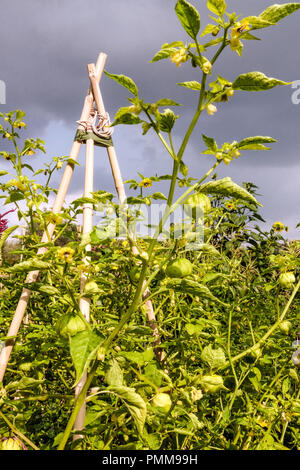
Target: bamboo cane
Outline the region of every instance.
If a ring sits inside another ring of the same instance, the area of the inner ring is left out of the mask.
[[[11,339],[7,340],[4,347],[1,352],[0,357],[0,382],[2,382],[13,346],[15,342],[15,338],[18,333],[20,327],[30,298],[31,292],[28,288],[23,288],[20,298],[7,334]],[[52,211],[54,213],[59,213],[63,205],[65,198],[74,170],[74,164],[68,163],[65,169],[55,200]],[[81,115],[80,121],[85,121],[88,119],[93,103],[93,95],[90,87],[85,99]],[[106,54],[100,53],[97,60],[95,79],[99,82],[102,76],[106,59]],[[55,224],[50,223],[47,228],[42,237],[41,242],[46,243],[52,238],[55,228]],[[70,153],[70,159],[76,161],[78,157],[81,145],[80,141],[74,141]],[[36,281],[40,272],[37,270],[29,273],[25,282],[28,284]],[[46,246],[38,249],[37,254],[44,254],[47,250]],[[81,129],[80,124],[77,128]]]
[[[160,336],[153,306],[151,300],[146,300],[150,293],[149,288],[145,288],[143,292],[142,296],[145,301],[143,308],[145,310],[149,324],[153,332],[155,351],[156,356],[159,361],[163,361],[165,357],[164,353],[159,346],[161,342]],[[126,195],[122,177],[115,149],[113,146],[108,146],[107,150],[114,181],[120,204],[124,203],[126,199]],[[99,115],[106,115],[104,104],[99,85],[96,78],[95,68],[95,64],[88,64],[88,70],[91,86]],[[137,248],[133,244],[132,251],[134,254],[138,254]],[[143,284],[147,284],[145,280]]]
[[[84,190],[84,197],[91,197],[93,190],[94,157],[94,142],[91,138],[86,141],[85,177]],[[93,226],[93,208],[92,204],[85,203],[83,207],[83,226],[82,233],[87,234],[91,233]],[[90,299],[81,296],[79,304],[80,311],[88,322],[90,318]],[[82,430],[84,426],[84,422],[86,413],[86,404],[84,402],[76,418],[74,425],[74,430]],[[75,392],[75,401],[80,393],[86,381],[86,373],[85,373],[76,387]],[[83,293],[86,280],[86,275],[82,270],[80,281],[80,287],[81,293]],[[83,437],[81,434],[74,434],[73,439],[74,441]],[[89,264],[90,260],[87,256],[83,261],[85,265]],[[84,248],[87,252],[91,250],[91,245],[89,244]]]

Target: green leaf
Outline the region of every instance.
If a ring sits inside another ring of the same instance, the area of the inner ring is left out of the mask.
[[[223,16],[224,12],[225,13],[227,6],[225,0],[207,0],[207,7],[210,11],[219,16]]]
[[[75,335],[70,337],[70,351],[76,373],[76,381],[74,385],[78,383],[84,373],[87,369],[91,361],[96,357],[97,351],[99,347],[103,340],[103,337],[91,330],[85,330],[80,332]]]
[[[272,26],[276,23],[268,21],[258,16],[250,16],[243,19],[249,22],[248,23],[251,25],[251,30],[261,29],[267,27]]]
[[[178,116],[176,116],[172,110],[167,108],[163,113],[157,113],[156,116],[157,122],[160,130],[164,132],[170,132],[172,129]]]
[[[132,388],[121,386],[115,387],[117,386],[111,386],[107,388],[107,391],[112,393],[119,397],[124,403],[131,415],[135,422],[139,434],[141,434],[143,430],[146,418],[147,413],[146,404],[141,396],[135,392],[136,391]]]
[[[5,389],[8,391],[19,390],[23,390],[36,387],[44,382],[44,380],[39,380],[29,377],[23,377],[18,381],[10,382],[10,383],[6,385]]]
[[[185,82],[177,83],[177,85],[181,86],[194,90],[201,90],[201,83],[200,83],[196,81],[189,81]]]
[[[271,89],[277,86],[284,85],[289,85],[294,82],[286,82],[273,78],[268,77],[264,74],[257,71],[248,73],[242,74],[234,81],[232,85],[233,89],[237,90],[248,91],[263,91]]]
[[[128,125],[134,125],[139,124],[143,122],[139,117],[131,113],[124,113],[118,117],[117,116],[112,124],[112,126],[123,124]]]
[[[167,198],[163,193],[159,192],[156,192],[152,194],[151,197],[152,199],[157,200],[167,200]]]
[[[0,176],[3,176],[8,174],[8,172],[3,170],[0,170]]]
[[[268,21],[272,23],[276,23],[278,22],[287,16],[291,14],[300,8],[300,4],[298,3],[287,3],[285,4],[275,4],[269,7],[265,10],[259,15],[263,20]]]
[[[1,250],[4,244],[7,239],[18,227],[18,225],[17,225],[10,227],[5,230],[2,234],[0,240],[0,253],[1,255]]]
[[[154,357],[153,348],[149,348],[142,352],[134,351],[125,352],[127,351],[125,351],[121,352],[120,355],[124,357],[130,361],[135,363],[139,365],[142,365],[146,363],[151,361]]]
[[[206,36],[204,35],[210,34],[216,30],[217,26],[214,24],[207,24],[204,29],[202,33],[201,32],[201,37]]]
[[[182,105],[170,99],[165,98],[158,100],[155,104],[158,106],[156,107],[167,106],[182,106]]]
[[[204,134],[202,134],[202,137],[204,142],[208,148],[214,151],[217,151],[218,149],[215,139],[212,138],[207,136]]]
[[[116,81],[121,85],[129,90],[133,95],[137,96],[138,94],[138,89],[136,85],[132,79],[124,75],[120,74],[120,75],[108,73],[109,72],[105,71],[103,72],[110,78]]]
[[[28,272],[36,270],[50,269],[52,265],[52,264],[35,258],[16,264],[13,266],[9,268],[0,268],[10,273],[23,272]]]
[[[238,148],[242,149],[243,147],[245,150],[246,146],[248,150],[249,148],[249,146],[257,144],[272,143],[277,142],[277,140],[273,138],[266,136],[256,136],[252,137],[249,137],[244,139],[238,143]]]
[[[195,39],[200,29],[200,17],[199,13],[194,6],[185,0],[178,0],[175,7],[175,11],[183,27],[189,36]]]
[[[217,369],[223,366],[226,362],[226,358],[224,352],[222,348],[213,349],[211,344],[203,348],[201,355],[201,360],[205,362],[209,365],[211,369]]]
[[[213,295],[209,289],[205,286],[196,282],[191,280],[181,279],[177,279],[173,278],[175,279],[170,280],[166,283],[166,287],[170,289],[174,289],[176,291],[197,296],[206,298],[212,300],[221,304],[226,305]]]
[[[177,49],[174,47],[169,47],[171,48],[166,48],[162,49],[156,53],[150,62],[152,63],[161,60],[169,58]]]
[[[105,376],[105,380],[108,385],[111,386],[123,386],[123,373],[118,363],[115,359],[112,359],[110,365],[110,366]]]
[[[213,181],[206,183],[199,188],[199,192],[210,194],[220,195],[230,197],[234,197],[250,202],[254,203],[261,206],[253,195],[251,194],[245,189],[233,182],[230,177],[226,177],[219,180]]]
[[[20,191],[15,190],[11,192],[10,192],[9,196],[6,199],[4,204],[7,204],[18,201],[25,199],[24,195],[25,194]]]

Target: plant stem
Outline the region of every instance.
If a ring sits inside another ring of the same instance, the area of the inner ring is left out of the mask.
[[[39,448],[33,443],[22,433],[8,420],[4,414],[0,411],[0,416],[5,422],[9,427],[13,433],[17,435],[31,447],[35,450],[39,450]]]

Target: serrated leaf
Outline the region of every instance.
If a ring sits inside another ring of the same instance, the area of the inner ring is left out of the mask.
[[[253,195],[248,192],[248,191],[232,181],[230,177],[226,177],[219,180],[213,181],[206,183],[199,188],[199,192],[210,194],[220,195],[230,197],[234,197],[250,202],[254,203],[261,206]]]
[[[146,404],[141,396],[132,388],[121,386],[117,387],[115,386],[113,387],[111,386],[107,388],[107,391],[114,394],[120,398],[124,403],[131,415],[135,422],[139,434],[141,434],[143,430],[146,418],[147,413]]]
[[[264,20],[268,21],[272,23],[276,23],[278,22],[287,16],[291,14],[300,8],[300,4],[298,3],[288,3],[284,4],[275,4],[271,6],[270,6],[262,12],[259,16]]]
[[[121,74],[113,74],[109,73],[106,71],[103,72],[110,78],[116,81],[121,85],[130,91],[133,95],[137,96],[138,94],[138,89],[136,85],[132,79],[131,78]]]
[[[131,113],[125,113],[117,117],[116,117],[114,121],[111,125],[114,126],[122,124],[129,125],[134,125],[139,124],[143,122],[139,117]]]
[[[76,373],[76,380],[74,386],[79,382],[82,376],[89,366],[90,362],[96,357],[97,351],[99,347],[103,340],[103,337],[91,330],[83,330],[75,335],[70,337],[70,353],[72,358]]]
[[[201,83],[200,83],[196,81],[189,81],[185,82],[177,83],[178,86],[182,86],[193,90],[201,90]]]
[[[50,269],[52,265],[50,263],[37,259],[29,259],[31,260],[24,261],[13,266],[9,268],[0,268],[10,273],[23,272],[28,272],[36,270]]]
[[[261,29],[267,27],[273,26],[276,23],[268,21],[264,19],[259,16],[251,16],[244,18],[244,21],[248,21],[248,22],[251,26],[251,30]]]
[[[225,0],[207,0],[207,7],[210,11],[219,16],[221,16],[225,13],[227,6]]]
[[[226,305],[211,293],[211,291],[205,286],[196,282],[191,280],[181,279],[173,279],[166,282],[166,287],[182,293],[189,294],[210,299],[223,305]]]
[[[289,85],[293,82],[286,82],[273,78],[268,77],[264,74],[257,71],[248,73],[242,74],[232,83],[232,88],[236,90],[249,91],[263,91],[271,89],[277,86]]]
[[[106,372],[105,379],[106,383],[110,386],[123,386],[123,373],[118,363],[115,359],[112,359],[108,371]]]
[[[217,151],[218,149],[215,139],[212,138],[207,136],[204,134],[202,134],[202,138],[204,142],[208,148],[214,151]]]
[[[132,362],[133,362],[137,364],[142,365],[146,363],[151,361],[154,357],[153,348],[149,348],[142,352],[134,351],[125,352],[127,351],[124,351],[119,354]]]
[[[178,0],[175,7],[175,11],[183,27],[189,36],[195,39],[200,29],[200,17],[199,13],[194,6],[185,0]]]

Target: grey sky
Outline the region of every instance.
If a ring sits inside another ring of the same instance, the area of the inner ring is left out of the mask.
[[[175,128],[175,143],[179,144],[196,104],[197,93],[175,85],[181,81],[199,79],[199,72],[187,64],[177,68],[169,60],[151,64],[150,60],[163,43],[178,40],[189,41],[174,12],[175,0],[88,0],[37,0],[16,1],[1,0],[2,22],[0,32],[0,79],[6,81],[7,105],[0,105],[0,112],[20,108],[27,113],[28,135],[46,139],[47,158],[57,155],[65,155],[69,152],[88,83],[86,64],[95,61],[100,50],[108,54],[106,69],[113,73],[122,73],[133,78],[139,87],[141,97],[148,101],[155,101],[165,96],[184,104],[175,111],[182,116]],[[288,86],[257,93],[236,92],[230,103],[221,103],[215,116],[202,115],[184,159],[190,169],[190,176],[200,177],[213,161],[212,157],[200,155],[204,147],[200,133],[215,137],[219,144],[253,135],[269,135],[279,140],[270,152],[244,152],[241,158],[217,172],[219,176],[231,176],[236,182],[251,181],[259,186],[263,205],[262,214],[270,224],[277,219],[290,226],[289,237],[299,238],[298,230],[293,229],[300,220],[299,205],[300,162],[299,158],[300,138],[300,106],[291,102],[292,88]],[[233,81],[240,73],[258,70],[285,81],[300,80],[298,40],[300,10],[274,26],[255,32],[263,41],[246,41],[242,59],[228,48],[216,64],[215,72]],[[151,133],[144,137],[136,126],[119,126],[115,128],[114,141],[124,179],[135,178],[138,171],[148,176],[170,172],[172,162]],[[104,76],[101,88],[106,107],[112,118],[118,108],[127,104],[127,92],[113,81]],[[114,190],[105,150],[97,149],[96,158],[95,189]],[[274,2],[270,0],[228,0],[229,12],[235,11],[244,16],[258,14]],[[70,197],[79,195],[83,187],[83,169],[84,153],[82,149],[80,160],[82,166],[76,170],[70,189]],[[205,0],[190,0],[200,10],[202,27],[207,23],[208,13]],[[41,157],[30,157],[35,166],[39,166]],[[59,184],[60,175],[54,183]]]

